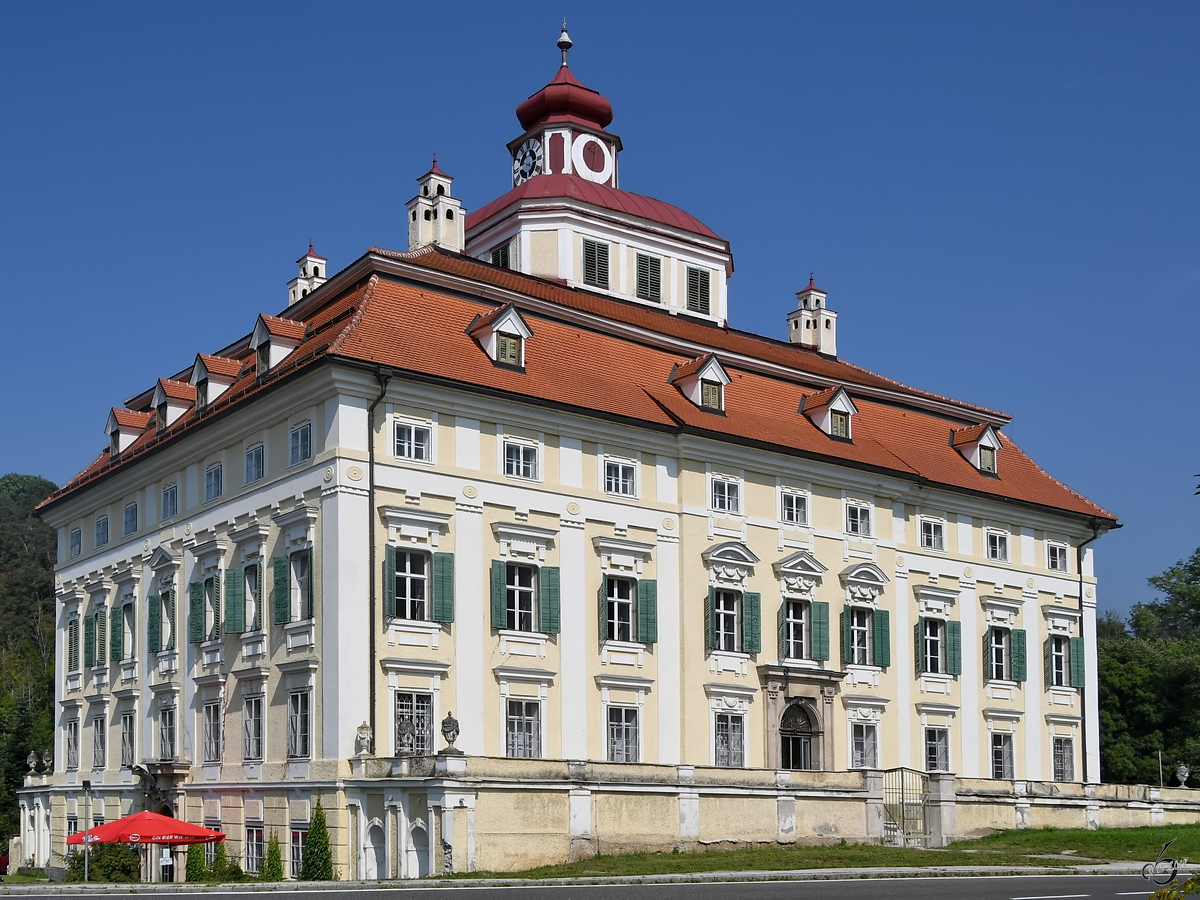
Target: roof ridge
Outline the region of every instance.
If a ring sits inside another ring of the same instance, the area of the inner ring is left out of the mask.
[[[328,353],[333,354],[340,352],[342,346],[361,323],[379,280],[378,274],[373,274],[368,280],[363,296],[358,303],[356,312],[338,335],[328,345]]]

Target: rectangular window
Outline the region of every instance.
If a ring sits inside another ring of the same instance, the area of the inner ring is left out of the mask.
[[[922,620],[922,647],[923,671],[927,673],[941,673],[945,670],[944,659],[944,621],[927,618]]]
[[[97,716],[92,719],[93,747],[92,769],[102,769],[106,767],[107,731],[107,716]]]
[[[259,480],[264,477],[264,449],[261,443],[246,449],[245,454],[245,484],[250,484]]]
[[[1050,680],[1052,686],[1069,686],[1070,682],[1068,663],[1069,664],[1068,654],[1069,638],[1060,636],[1051,636],[1050,641]]]
[[[739,651],[740,637],[739,618],[740,608],[740,594],[732,591],[716,590],[714,597],[714,605],[716,649],[728,651]]]
[[[1053,737],[1053,779],[1057,782],[1070,782],[1075,780],[1074,771],[1074,762],[1073,739],[1064,737]]]
[[[877,726],[873,724],[852,724],[852,754],[851,767],[856,768],[878,768],[878,743]]]
[[[536,631],[536,597],[537,569],[533,566],[514,564],[506,564],[506,625],[507,629],[529,632]]]
[[[497,337],[497,362],[504,364],[518,367],[522,365],[522,337],[500,333]]]
[[[507,703],[506,733],[507,737],[507,756],[513,758],[541,758],[540,701],[514,700],[510,699]]]
[[[429,619],[428,596],[428,558],[424,553],[400,551],[395,552],[396,568],[396,613],[399,618],[413,620],[425,620]]]
[[[583,279],[585,284],[607,290],[609,286],[609,244],[584,238],[583,243]]]
[[[137,502],[128,504],[124,508],[124,535],[132,534],[138,530],[138,511]]]
[[[204,844],[204,854],[205,866],[210,869],[216,861],[216,842]],[[220,821],[205,817],[204,827],[216,830],[220,830]]]
[[[257,875],[260,871],[264,855],[264,827],[247,825],[245,847],[246,852],[245,863],[246,874]]]
[[[174,760],[176,753],[175,749],[176,731],[176,709],[172,707],[167,707],[160,710],[159,717],[159,759],[165,761]]]
[[[744,767],[744,718],[741,714],[727,713],[715,713],[715,764],[719,767]]]
[[[1001,532],[989,531],[987,534],[987,554],[989,559],[1000,561],[1008,561],[1008,535]]]
[[[849,416],[846,412],[838,410],[833,410],[830,414],[830,435],[838,438],[849,439]]]
[[[636,594],[635,582],[631,579],[606,577],[606,640],[629,641],[634,640],[634,598]]]
[[[538,447],[531,445],[505,441],[504,447],[505,455],[505,474],[509,476],[527,479],[538,479]]]
[[[1009,680],[1011,675],[1010,633],[1007,629],[994,627],[989,630],[989,675],[992,680]]]
[[[246,696],[243,702],[243,760],[249,762],[256,762],[263,760],[263,720],[264,698],[262,694]]]
[[[991,741],[992,775],[993,779],[1012,780],[1014,775],[1013,739],[1011,734],[993,734]]]
[[[310,693],[308,689],[292,692],[289,697],[289,708],[287,754],[289,759],[308,759],[311,753],[310,744]]]
[[[260,600],[261,569],[258,563],[246,566],[243,570],[244,602],[244,622],[248,631],[255,632],[262,629],[262,610]]]
[[[431,461],[431,428],[398,422],[395,426],[395,454],[397,458],[409,459],[426,462]]]
[[[687,271],[687,310],[707,315],[710,314],[710,271],[689,267]]]
[[[133,712],[124,712],[121,716],[121,757],[120,764],[122,768],[131,768],[136,762],[135,717]]]
[[[807,524],[807,496],[786,490],[781,492],[781,520],[788,523],[802,525]]]
[[[178,512],[178,488],[176,484],[171,484],[163,488],[161,492],[161,518],[164,522],[176,516]]]
[[[291,599],[292,603],[291,617],[293,621],[300,621],[314,617],[310,602],[310,554],[306,549],[291,554],[290,561],[292,595]]]
[[[508,269],[510,268],[510,243],[507,242],[491,250],[491,263],[498,267]]]
[[[740,485],[738,481],[715,477],[712,480],[712,488],[711,505],[714,510],[737,515],[740,511]]]
[[[68,815],[66,821],[67,836],[75,834],[79,832],[79,823],[77,815]]]
[[[636,296],[640,299],[656,302],[661,302],[661,267],[662,263],[660,258],[638,253],[636,259],[637,276],[636,281]]]
[[[269,342],[262,342],[256,349],[256,377],[261,378],[265,376],[268,372],[270,367],[270,347]]]
[[[131,600],[122,607],[121,623],[123,630],[121,647],[123,660],[131,660],[136,658],[135,640],[136,634],[135,607]]]
[[[203,705],[202,712],[202,727],[203,763],[219,763],[222,758],[222,719],[220,702],[208,702]]]
[[[95,546],[99,547],[108,543],[109,539],[109,520],[107,515],[97,517],[95,524]]]
[[[293,466],[310,459],[312,455],[311,438],[311,423],[305,422],[291,429],[290,434],[290,458],[289,465]]]
[[[872,622],[871,610],[860,607],[850,607],[850,663],[857,665],[871,665],[872,656],[871,652]]]
[[[981,446],[979,449],[980,471],[993,474],[996,472],[996,461],[995,450],[989,447]]]
[[[395,696],[395,751],[398,755],[402,753],[410,753],[418,755],[430,755],[434,753],[434,726],[433,699],[431,694],[398,691]]]
[[[846,530],[848,534],[867,537],[871,535],[871,511],[869,507],[852,504],[848,504],[846,510]]]
[[[69,539],[68,558],[75,558],[81,554],[82,544],[81,529],[74,529],[69,534]]]
[[[786,656],[792,659],[803,659],[808,658],[807,611],[807,603],[797,600],[788,600],[787,604],[786,617],[786,633],[787,637]]]
[[[72,719],[67,721],[66,726],[66,768],[69,770],[77,770],[79,767],[79,728],[80,724],[78,719]]]
[[[946,772],[950,770],[949,757],[949,733],[947,729],[941,728],[925,728],[925,750],[926,772]]]
[[[223,492],[223,482],[222,465],[219,463],[208,466],[205,475],[205,502],[211,502],[220,497]]]
[[[925,519],[921,520],[921,548],[937,551],[944,551],[944,527],[942,522],[934,520]]]
[[[161,640],[160,645],[163,650],[175,650],[175,592],[173,586],[163,586],[161,597],[162,606],[161,623]]]
[[[722,396],[722,385],[716,382],[708,381],[701,381],[701,406],[706,409],[717,410],[719,411],[723,409]]]
[[[290,844],[290,859],[289,863],[290,875],[292,879],[299,879],[302,869],[305,846],[308,832],[306,828],[299,828],[293,827],[291,831]]]
[[[67,632],[67,672],[72,673],[80,672],[80,628],[79,621],[77,617],[69,620]]]
[[[637,708],[619,707],[608,707],[607,733],[608,762],[635,762],[639,761],[638,746],[638,712]]]
[[[1047,566],[1051,571],[1068,572],[1068,549],[1066,545],[1050,543],[1047,546]]]
[[[609,459],[605,461],[605,491],[610,494],[631,497],[636,496],[636,464],[629,462]]]
[[[202,379],[195,384],[195,405],[198,413],[205,410],[208,404],[208,379]]]

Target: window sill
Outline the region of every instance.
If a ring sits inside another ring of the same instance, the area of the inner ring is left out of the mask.
[[[205,666],[220,665],[223,661],[223,648],[221,639],[211,640],[212,639],[199,643],[199,653],[201,665]]]
[[[255,657],[264,655],[266,651],[266,636],[264,631],[260,630],[241,633],[242,651],[241,650],[243,660],[250,660]]]
[[[130,683],[136,681],[137,677],[137,659],[125,659],[120,662],[120,677],[122,682]]]
[[[389,619],[387,629],[389,645],[426,647],[432,649],[438,649],[440,636],[442,632],[442,623],[423,620],[415,620],[399,618]]]
[[[541,632],[529,632],[506,629],[499,629],[500,654],[505,655],[512,655],[536,657],[544,659],[546,655],[546,648],[549,636]]]
[[[530,477],[512,474],[505,472],[504,474],[506,478],[518,482],[532,484],[541,484],[543,480],[539,477]]]
[[[160,651],[156,654],[158,671],[160,675],[169,675],[177,670],[177,652],[173,649]]]
[[[285,632],[287,651],[314,646],[314,621],[309,619],[285,623],[283,627]]]
[[[920,689],[921,693],[932,693],[949,695],[956,676],[942,673],[923,673],[920,677]]]
[[[646,647],[645,643],[611,640],[604,640],[601,645],[601,659],[602,665],[635,665],[639,668],[643,667]]]
[[[816,670],[820,670],[822,666],[820,661],[815,660],[808,658],[785,657],[780,660],[780,663],[786,666]]]
[[[66,692],[80,691],[82,684],[82,677],[81,673],[74,673],[66,675],[64,688]]]
[[[1051,705],[1060,706],[1067,706],[1074,707],[1078,689],[1072,687],[1056,686],[1051,686],[1048,690]]]
[[[435,461],[431,459],[420,459],[412,457],[400,456],[392,456],[395,462],[422,466],[431,468],[435,466]]]
[[[868,686],[874,688],[879,687],[879,680],[882,668],[874,665],[849,664],[845,666],[847,674],[847,681],[854,686]]]
[[[91,678],[92,684],[97,687],[102,686],[108,683],[108,669],[107,665],[98,665],[90,667]]]
[[[709,657],[710,674],[720,674],[727,671],[732,671],[744,678],[748,673],[750,654],[738,651],[712,650]]]

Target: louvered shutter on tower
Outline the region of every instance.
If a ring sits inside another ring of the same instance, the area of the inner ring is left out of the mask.
[[[585,284],[605,289],[609,288],[609,248],[607,243],[583,239],[584,279]]]
[[[287,624],[290,620],[290,562],[288,556],[277,556],[272,559],[273,580],[272,595],[273,620],[275,624]]]
[[[432,616],[433,621],[441,623],[452,623],[455,617],[454,596],[454,554],[449,552],[434,552],[432,562],[433,593]]]
[[[709,315],[710,309],[710,272],[704,269],[689,268],[687,272],[687,310]]]
[[[657,581],[652,579],[640,579],[636,588],[638,592],[637,627],[636,640],[648,644],[657,643]]]
[[[243,569],[235,568],[227,571],[225,575],[226,600],[225,623],[225,633],[238,634],[245,632],[245,574]]]
[[[539,609],[540,629],[543,633],[556,634],[560,632],[560,571],[558,566],[544,566],[539,569],[538,577],[539,591]]]
[[[820,601],[815,601],[810,604],[811,618],[811,634],[812,652],[810,657],[814,660],[825,661],[829,660],[829,603]]]
[[[876,666],[886,667],[891,665],[890,641],[890,614],[889,610],[876,609],[873,613],[874,642],[873,649],[873,661]]]
[[[493,560],[491,566],[491,623],[493,628],[502,629],[507,628],[506,573],[506,563],[501,560]]]
[[[383,585],[384,607],[384,616],[388,618],[395,618],[397,614],[396,571],[396,551],[394,546],[390,543],[385,546],[382,575]]]
[[[162,597],[157,594],[152,594],[147,597],[148,607],[148,622],[147,647],[149,652],[158,652],[162,650]]]
[[[742,651],[748,653],[759,653],[761,649],[761,595],[756,592],[745,592],[742,597],[743,617]]]
[[[191,582],[189,586],[189,641],[193,643],[201,643],[205,638],[204,582]]]

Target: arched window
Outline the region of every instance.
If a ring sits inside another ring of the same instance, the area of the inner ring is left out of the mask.
[[[445,190],[443,185],[438,185],[436,191],[437,195],[444,195]]]
[[[320,271],[318,266],[314,266],[313,271],[313,276],[316,277],[320,277]]]
[[[413,210],[411,215],[412,221],[416,222],[417,218],[417,215],[416,210]]]
[[[445,217],[447,220],[451,220],[454,218],[453,209],[447,209],[445,213]]]
[[[780,722],[781,756],[782,769],[814,770],[814,743],[818,733],[811,712],[802,705],[797,703],[787,707]]]

